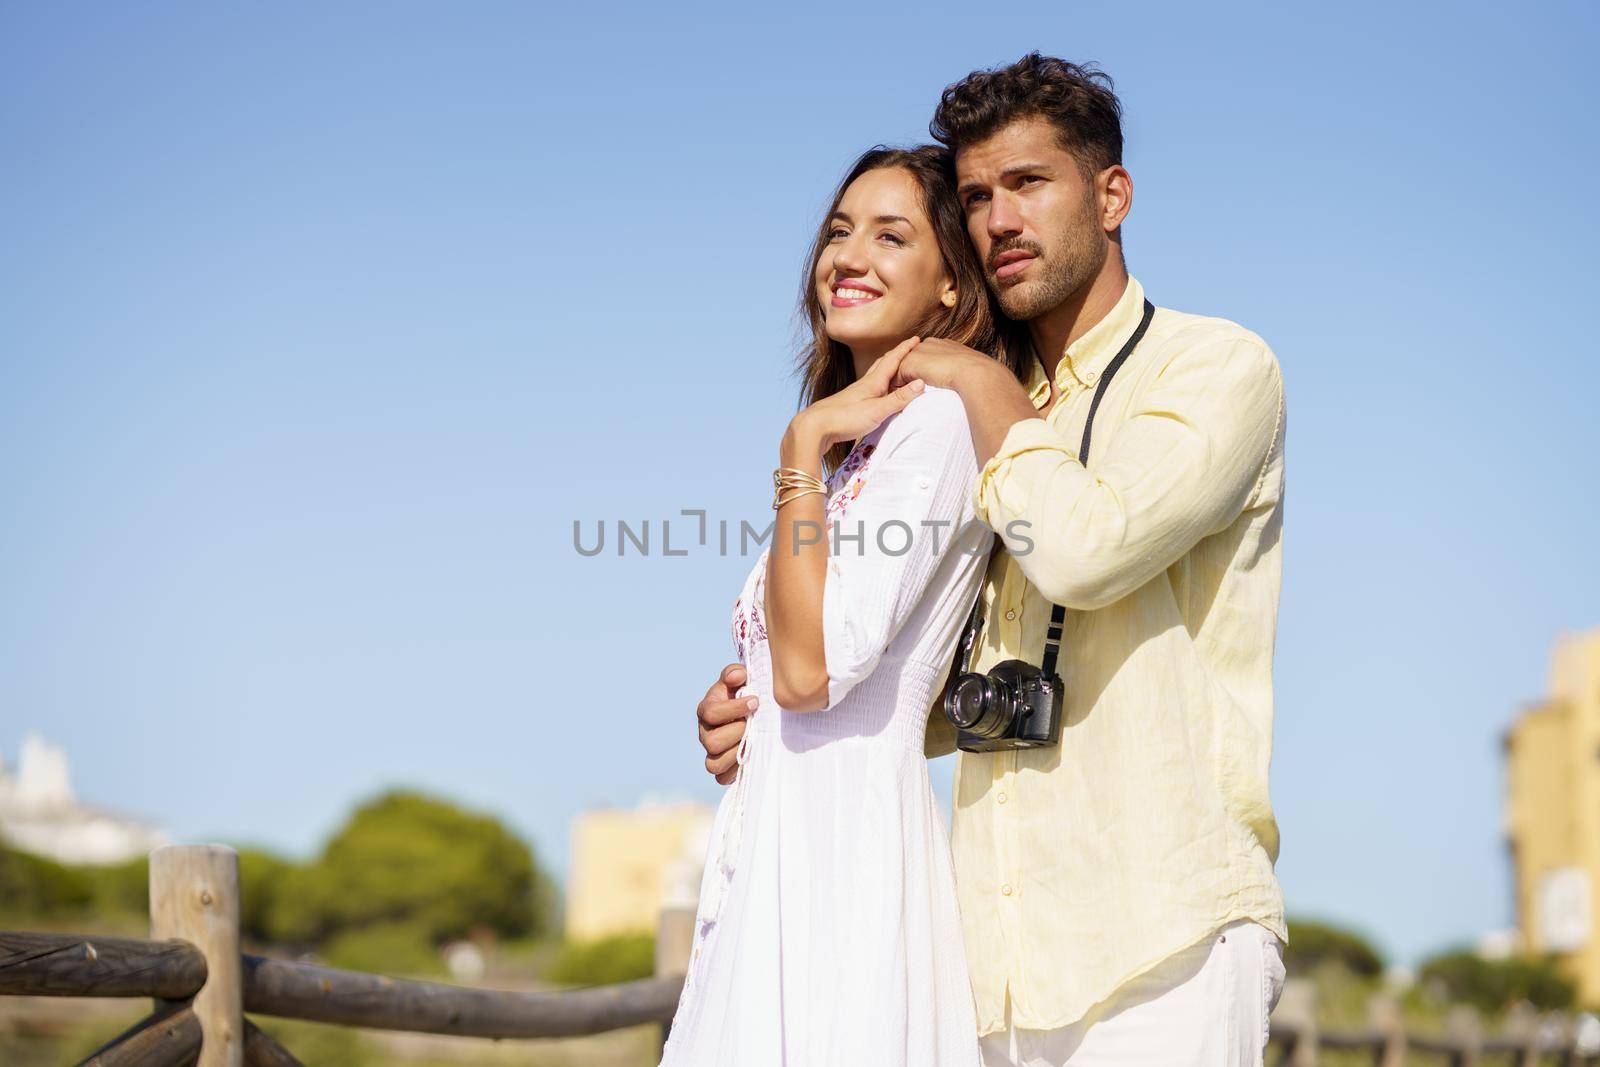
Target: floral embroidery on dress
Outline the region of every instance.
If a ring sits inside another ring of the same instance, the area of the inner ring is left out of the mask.
[[[865,476],[869,461],[875,450],[874,443],[859,444],[849,455],[834,474],[833,481],[841,487],[834,491],[825,508],[825,518],[844,510],[860,493],[866,482]]]
[[[735,650],[740,662],[747,663],[750,650],[757,644],[768,639],[764,618],[763,598],[768,551],[763,552],[757,565],[759,569],[751,601],[747,607],[742,594],[735,602],[732,621],[732,631]]]
[[[724,825],[713,858],[714,872],[705,884],[697,909],[689,963],[674,1018],[686,1018],[696,997],[704,952],[714,939],[723,904],[730,889],[739,852],[746,793],[749,787],[745,766],[752,734],[748,730],[741,739],[736,754],[737,773],[732,788],[733,809]],[[741,662],[748,664],[750,652],[758,642],[767,640],[762,601],[769,548],[763,552],[758,562],[751,600],[747,606],[743,593],[735,600],[732,625],[735,648]],[[683,1031],[675,1028],[667,1041],[664,1052],[673,1048],[675,1039]]]
[[[731,627],[735,654],[741,662],[747,663],[749,653],[758,643],[768,640],[763,607],[767,560],[771,548],[763,552],[757,565],[758,570],[751,601],[747,603],[742,593],[734,602]],[[827,483],[830,493],[825,509],[825,519],[840,513],[859,496],[866,483],[866,474],[876,447],[874,443],[863,443],[856,446],[830,477]]]

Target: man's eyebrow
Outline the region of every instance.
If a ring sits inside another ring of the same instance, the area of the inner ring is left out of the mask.
[[[885,214],[876,216],[873,221],[880,224],[899,223],[914,228],[915,224],[905,217]],[[831,218],[841,220],[853,224],[854,220],[845,212],[836,209]]]
[[[1051,173],[1053,168],[1046,164],[1038,163],[1021,163],[1005,168],[1000,175],[1002,181],[1009,178],[1024,174],[1035,173]],[[961,184],[957,191],[958,198],[983,187],[983,183],[970,180]]]

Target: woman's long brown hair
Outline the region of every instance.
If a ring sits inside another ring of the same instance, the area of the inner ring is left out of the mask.
[[[981,264],[968,239],[964,216],[955,194],[953,165],[949,151],[935,144],[910,148],[873,147],[858,158],[837,187],[812,244],[800,288],[801,333],[806,336],[796,361],[796,372],[801,381],[799,409],[842,390],[855,381],[854,362],[849,348],[827,336],[823,307],[816,291],[815,268],[826,246],[834,214],[850,184],[869,171],[886,168],[905,169],[916,182],[946,268],[956,284],[957,301],[954,307],[939,305],[910,333],[925,338],[945,338],[986,353],[1006,364],[1025,383],[1031,351],[1025,329],[1003,318],[988,288]],[[826,471],[837,469],[854,445],[851,441],[834,445],[824,457]]]

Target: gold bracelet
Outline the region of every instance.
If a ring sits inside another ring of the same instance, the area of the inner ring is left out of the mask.
[[[788,496],[780,499],[776,493],[772,509],[777,510],[783,505],[802,496],[812,494],[826,495],[825,489],[809,488],[802,488]]]
[[[774,494],[773,509],[777,510],[781,505],[804,495],[816,493],[826,496],[829,491],[826,483],[805,470],[789,467],[779,467],[773,471]],[[787,496],[783,495],[793,490],[800,490]]]
[[[775,486],[786,485],[804,485],[826,491],[826,485],[820,479],[806,471],[796,468],[780,467],[774,470],[773,478]]]
[[[814,476],[805,471],[793,468],[780,468],[775,469],[773,476],[773,483],[775,492],[780,492],[785,489],[803,487],[827,491],[827,485]]]

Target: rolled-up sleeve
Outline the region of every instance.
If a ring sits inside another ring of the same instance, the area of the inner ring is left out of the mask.
[[[1091,610],[1116,602],[1167,568],[1203,538],[1227,527],[1247,505],[1275,442],[1283,416],[1283,386],[1276,356],[1258,339],[1242,337],[1207,342],[1178,351],[1143,392],[1112,440],[1094,454],[1092,472],[1078,461],[1079,442],[1038,417],[1016,422],[980,473],[972,497],[978,516],[1004,538],[1020,569],[1048,600],[1076,610]]]

